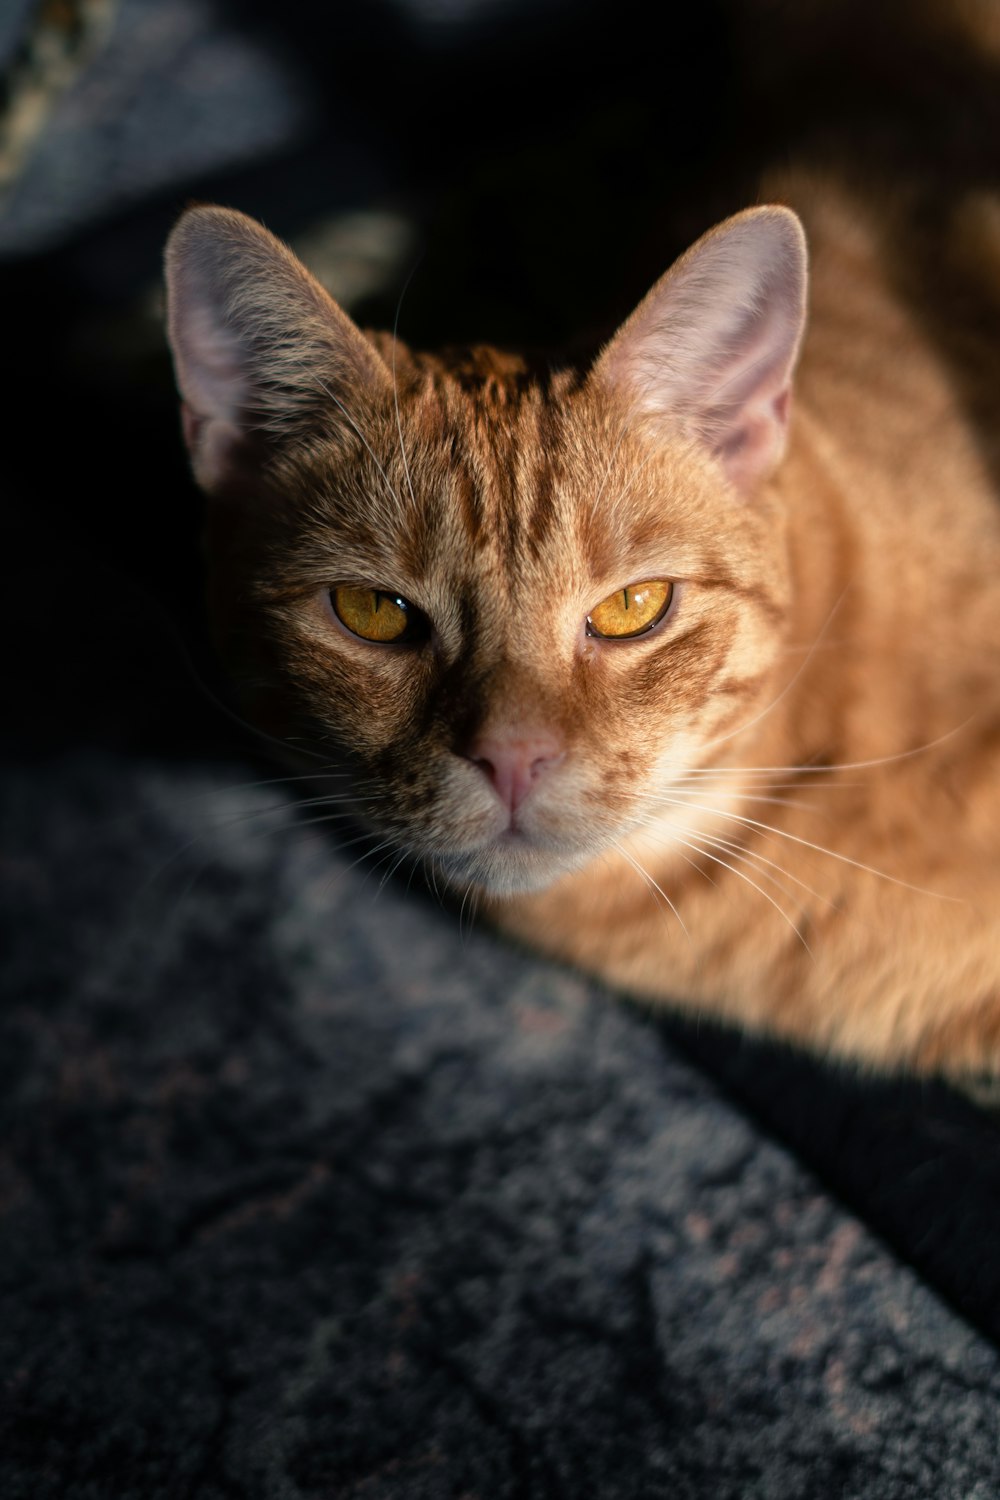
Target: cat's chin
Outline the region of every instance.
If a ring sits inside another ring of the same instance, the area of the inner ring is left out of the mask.
[[[555,849],[540,847],[515,833],[501,835],[483,849],[465,854],[453,854],[433,860],[435,870],[443,873],[451,886],[462,894],[471,886],[491,896],[511,896],[545,889],[570,872],[588,863],[594,856],[594,851],[586,849]]]

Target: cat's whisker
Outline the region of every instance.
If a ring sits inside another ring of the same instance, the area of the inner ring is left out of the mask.
[[[160,862],[132,894],[132,903],[136,903],[161,879],[165,872],[189,851],[220,832],[227,832],[256,817],[279,810],[287,810],[289,804],[281,804],[279,808],[245,810],[213,823],[182,843]],[[270,830],[257,830],[277,835],[289,825],[283,823]],[[211,861],[207,858],[199,868],[199,874]]]
[[[388,477],[383,466],[377,457],[361,430],[344,405],[339,399],[319,377],[314,377],[317,385],[322,389],[325,394],[340,410],[369,454],[390,495],[401,511],[403,507],[398,494]]]
[[[698,837],[704,839],[714,847],[720,847],[729,851],[734,857],[752,861],[756,865],[766,867],[767,871],[777,871],[813,898],[827,905],[832,909],[836,909],[836,903],[781,864],[734,840],[725,839],[720,836],[699,833]],[[765,870],[761,870],[761,874],[769,878],[791,899],[795,899],[795,893],[774,875],[766,875]]]
[[[301,737],[287,736],[283,738],[272,734],[247,720],[213,691],[196,670],[190,656],[186,653],[186,663],[199,688],[214,706],[242,729],[248,732],[254,737],[275,747],[285,756],[290,749],[295,755],[304,755],[324,763],[324,757],[301,742]]]
[[[662,843],[674,853],[697,874],[713,887],[717,887],[717,882],[703,866],[686,854],[670,840],[655,839],[651,841]],[[605,855],[610,853],[606,848]]]
[[[289,826],[294,829],[298,829],[318,826],[327,823],[334,823],[347,820],[356,822],[351,811],[338,810],[331,812],[307,818],[297,818],[292,821]],[[373,830],[367,830],[360,837],[378,837],[378,832]]]
[[[460,939],[464,941],[471,932],[475,917],[475,910],[477,895],[474,882],[470,881],[467,885],[460,906],[458,923]],[[463,931],[463,921],[467,905],[470,904],[470,920],[468,934]],[[472,899],[470,903],[470,895]]]
[[[350,773],[335,771],[308,772],[303,775],[282,776],[241,783],[223,783],[206,787],[199,791],[180,794],[158,795],[151,804],[155,810],[161,810],[168,813],[184,811],[201,803],[216,801],[222,796],[231,796],[277,786],[311,780],[324,781],[334,776],[345,777]],[[108,829],[132,823],[136,817],[134,811],[103,820],[101,826]],[[266,810],[275,810],[279,807],[293,807],[301,804],[293,798]],[[260,809],[248,809],[245,816],[251,816]],[[223,827],[225,823],[213,823],[212,827]],[[239,817],[244,814],[229,815]]]
[[[289,813],[289,826],[301,826],[308,821],[296,816],[303,809],[328,807],[337,810],[343,815],[360,812],[362,803],[372,804],[379,803],[385,804],[389,800],[387,794],[333,792],[310,798],[293,798],[261,807],[247,809],[226,816],[220,820],[212,823],[200,838],[212,832],[226,829],[256,818],[284,812]]]
[[[751,766],[735,765],[695,766],[666,771],[664,779],[677,782],[727,778],[741,780],[748,776],[756,776],[766,779],[770,784],[778,775],[794,778],[788,785],[800,786],[799,774],[803,772],[825,772],[829,770],[828,766],[809,765],[793,766]]]
[[[742,396],[731,399],[720,399],[722,393],[727,391],[735,383],[742,383],[753,371],[767,367],[770,356],[766,352],[762,357],[739,366],[732,376],[718,384],[713,391],[712,404],[714,410],[739,409],[743,404]]]
[[[323,887],[324,896],[328,894],[335,881],[339,878],[345,878],[359,865],[376,854],[391,841],[385,840],[369,849],[363,850],[343,871],[335,865],[331,868]],[[349,839],[338,839],[336,843],[337,854],[343,854],[359,845],[370,842],[379,836],[371,830],[365,830]]]
[[[340,873],[343,878],[367,860],[374,860],[376,856],[386,850],[390,850],[390,856],[398,847],[396,841],[390,838],[384,838],[370,849],[365,850]],[[366,839],[376,836],[371,834],[361,835],[345,844],[343,848],[349,848]],[[373,871],[369,870],[366,879]]]
[[[330,806],[334,799],[322,798],[309,801],[274,804],[264,808],[245,810],[213,823],[176,849],[153,873],[136,894],[139,895],[159,878],[167,868],[189,850],[220,832],[228,832],[256,819],[283,812],[289,813],[288,819],[271,828],[249,828],[249,837],[277,836],[321,823],[330,823],[354,819],[354,805],[345,808],[337,807],[321,816],[303,818],[295,816],[296,808],[312,806]],[[361,837],[374,837],[370,832]],[[211,861],[204,860],[202,869]],[[353,803],[353,799],[342,799]]]
[[[794,843],[915,893],[956,904],[965,904],[960,898],[913,884],[868,864],[768,823],[723,809],[664,797],[663,805],[689,808],[731,820],[771,835],[786,839]]]
[[[655,894],[659,895],[676,918],[690,944],[691,936],[675,904],[638,860],[617,840],[612,839],[611,844],[636,871],[647,885],[655,901]]]
[[[791,901],[795,902],[799,899],[791,886],[774,871],[778,871],[805,892],[818,900],[822,900],[832,907],[833,903],[823,897],[811,887],[776,862],[745,847],[737,842],[699,833],[697,838],[711,849],[720,850],[730,858],[748,865],[763,879],[768,881]]]
[[[429,859],[423,862],[426,869],[432,890],[440,908],[444,911],[445,905],[437,881],[437,862],[434,857],[430,857]],[[443,872],[442,873],[442,879],[444,879]]]
[[[669,780],[671,786],[689,782],[695,785],[728,778],[738,784],[749,778],[753,778],[776,789],[800,790],[810,785],[800,778],[811,773],[816,775],[827,774],[838,769],[834,766],[811,766],[804,765],[784,767],[716,767],[694,768],[674,774]],[[862,782],[845,782],[838,779],[833,785],[837,787],[860,786]],[[774,777],[782,775],[792,776],[794,780],[783,782],[775,781]]]
[[[740,803],[766,804],[812,812],[820,811],[815,804],[798,799],[787,797],[752,794],[740,794]],[[681,797],[704,794],[699,790],[691,792],[681,786],[671,786],[670,791],[675,795]],[[725,793],[724,787],[716,789]]]
[[[326,807],[349,810],[357,807],[357,798],[349,794],[338,793],[307,799],[291,799],[278,803],[271,803],[263,807],[251,808],[223,815],[209,823],[205,830],[192,841],[207,837],[213,833],[237,827],[242,823],[269,816],[273,814],[288,813],[290,826],[303,822],[294,815],[303,808]]]
[[[403,439],[398,391],[396,367],[396,354],[399,319],[404,298],[417,268],[416,263],[411,270],[401,290],[396,310],[392,334],[392,347],[391,370],[396,423],[401,457],[412,504],[415,512],[417,506]]]
[[[207,796],[216,795],[220,789],[229,794],[254,790],[279,785],[292,785],[307,781],[319,781],[330,778],[346,779],[351,774],[347,771],[332,766],[325,770],[288,774],[242,783],[226,783],[220,788],[212,788],[199,795]]]
[[[613,450],[604,475],[591,506],[591,515],[597,515],[599,511],[599,506],[612,471],[615,461],[628,433],[629,429],[627,424],[623,424],[621,432]]]
[[[677,839],[679,843],[726,869],[748,884],[762,896],[782,917],[811,958],[816,958],[798,926],[780,904],[761,886],[745,872],[708,848],[703,848],[697,842],[683,838],[680,834],[673,832],[670,837]]]
[[[821,775],[836,772],[869,769],[897,763],[926,753],[949,741],[967,728],[978,716],[974,714],[933,739],[901,752],[895,752],[889,755],[851,762],[830,763],[819,766],[804,765],[795,767],[755,768],[762,772],[771,771]]]
[[[959,724],[924,744],[885,756],[850,762],[830,763],[819,766],[802,765],[785,767],[717,768],[708,767],[691,769],[683,775],[695,779],[700,776],[707,778],[716,776],[721,772],[730,775],[735,779],[747,774],[762,776],[770,774],[820,775],[868,769],[894,764],[925,753],[948,741],[961,732],[973,721],[976,715],[971,715]],[[797,679],[793,677],[780,696],[763,712],[768,713],[778,704]],[[760,715],[742,728],[723,738],[728,739],[752,727],[764,715]],[[827,785],[842,787],[855,785],[857,783],[831,782]],[[711,748],[724,741],[716,740],[709,743],[705,748]],[[809,660],[808,655],[799,671],[804,670]],[[919,887],[912,887],[916,890],[923,890]],[[827,624],[832,617],[831,611]]]
[[[461,940],[463,937],[463,919],[465,908],[472,886],[471,880],[466,886],[459,909],[458,918],[459,935]]]
[[[815,899],[836,910],[836,903],[803,880],[783,865],[735,840],[698,830],[694,836],[714,847],[719,847],[733,856],[767,867],[760,871],[763,878],[768,878],[792,900],[796,900],[795,893],[769,871],[776,871]],[[654,822],[651,826],[653,832],[645,834],[666,847],[670,847],[676,830],[674,825],[666,824],[667,838],[656,836],[665,826]]]
[[[738,766],[733,767],[724,767],[670,771],[664,775],[663,780],[671,786],[688,783],[703,784],[709,779],[723,781],[727,778],[737,782],[743,780],[745,775],[756,775],[754,768],[745,769]],[[778,785],[781,783],[774,783],[772,774],[768,773],[765,778],[768,785]],[[799,786],[798,782],[783,783],[792,787]]]
[[[737,780],[750,776],[767,778],[774,775],[805,776],[830,776],[834,773],[872,769],[894,764],[926,753],[949,741],[967,728],[977,717],[973,714],[935,738],[906,750],[868,759],[844,762],[805,763],[767,766],[693,766],[672,774],[672,783],[688,779],[730,777]],[[829,786],[850,787],[862,784],[839,781],[830,781]]]
[[[309,798],[296,798],[285,803],[276,805],[287,807],[292,813],[299,809],[327,806],[342,806],[359,808],[361,801],[372,803],[377,800],[383,803],[387,801],[386,795],[382,794],[377,798],[369,794],[362,795],[356,792],[336,792]]]
[[[851,643],[848,637],[839,638],[835,637],[826,639],[820,643],[786,644],[780,648],[779,655],[790,657],[798,655],[806,655],[810,653],[835,652],[842,652],[849,647]]]
[[[609,503],[612,508],[619,506],[627,496],[648,466],[658,456],[654,447],[643,461],[635,468],[623,488],[613,497]]]
[[[373,858],[394,841],[384,840],[369,849],[362,849],[361,853],[344,869],[332,868],[324,886],[324,895],[328,894],[331,887],[338,878],[345,879],[360,865]],[[374,833],[366,832],[351,839],[338,844],[338,852],[345,852],[376,837]]]
[[[154,869],[132,894],[129,904],[133,917],[131,925],[134,932],[139,930],[135,922],[140,904],[145,896],[171,866],[191,849],[220,832],[225,832],[253,817],[255,812],[244,812],[222,823],[217,823],[185,842]],[[165,943],[165,934],[169,933],[199,882],[213,863],[210,855],[199,861],[165,914],[157,923],[158,941]],[[289,834],[309,822],[318,820],[288,820],[272,828],[249,829],[249,837],[254,838],[268,836],[272,838]],[[123,947],[130,928],[130,918],[123,919]],[[340,846],[346,848],[372,835],[367,833]],[[346,815],[334,813],[328,816],[327,822]],[[293,808],[294,803],[282,804],[283,811]],[[268,812],[282,810],[273,806]]]
[[[376,900],[385,887],[392,879],[402,863],[409,857],[409,851],[404,847],[400,847],[397,841],[396,846],[398,852],[396,857],[382,876],[375,895]]]

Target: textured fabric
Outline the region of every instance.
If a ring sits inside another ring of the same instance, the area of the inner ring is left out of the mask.
[[[793,1158],[754,1127],[666,1043],[655,1025],[576,978],[458,927],[456,915],[360,866],[320,828],[298,827],[279,788],[235,789],[245,769],[199,774],[93,755],[8,777],[4,829],[5,900],[0,1344],[5,1378],[0,1489],[13,1500],[244,1496],[297,1497],[769,1496],[984,1497],[1000,1489],[1000,1359]]]

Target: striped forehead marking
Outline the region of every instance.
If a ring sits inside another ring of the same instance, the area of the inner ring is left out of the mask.
[[[538,557],[557,516],[557,481],[564,420],[546,385],[521,374],[501,378],[496,375],[458,380],[442,371],[432,379],[455,510],[471,543],[476,547],[493,542],[505,571],[514,575],[525,556]]]

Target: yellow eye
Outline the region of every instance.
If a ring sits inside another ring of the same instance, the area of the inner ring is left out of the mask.
[[[404,599],[394,593],[373,588],[342,585],[331,588],[330,597],[334,612],[348,630],[365,640],[377,643],[407,643],[426,637],[429,626],[427,617]]]
[[[587,617],[587,633],[597,637],[622,639],[641,635],[652,629],[663,617],[669,607],[673,593],[673,584],[663,579],[635,584],[619,590],[602,601]]]

